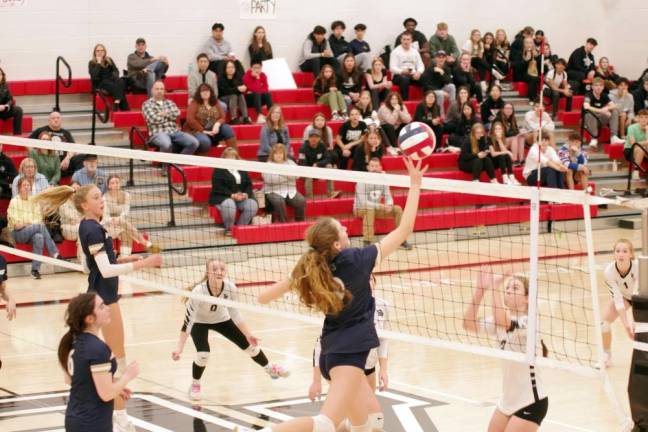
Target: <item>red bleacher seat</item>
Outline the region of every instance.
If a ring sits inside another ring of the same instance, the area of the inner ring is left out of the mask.
[[[10,118],[5,120],[0,119],[0,134],[5,134],[9,135],[13,133],[13,120],[14,119]],[[22,121],[22,129],[23,133],[27,133],[32,131],[33,127],[33,121],[32,116],[24,115]]]

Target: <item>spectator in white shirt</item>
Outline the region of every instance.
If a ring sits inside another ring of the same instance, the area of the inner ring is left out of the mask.
[[[566,104],[565,111],[569,112],[572,108],[572,91],[568,81],[568,76],[566,70],[566,61],[561,58],[556,61],[554,68],[547,73],[545,77],[545,82],[543,90],[544,97],[550,98],[552,105],[552,113],[551,117],[555,118],[558,111],[559,100],[564,97],[566,98]]]
[[[278,174],[267,173],[263,173],[264,187],[264,191],[267,202],[273,215],[273,222],[287,222],[287,205],[295,209],[295,221],[303,221],[305,216],[305,208],[306,202],[304,196],[297,191],[296,186],[296,177]],[[269,163],[292,165],[297,165],[292,160],[288,158],[285,145],[279,143],[274,145],[271,149],[268,159]]]
[[[555,188],[564,188],[564,174],[570,170],[563,165],[555,149],[551,144],[552,137],[548,134],[543,134],[542,139],[531,147],[527,156],[523,171],[523,175],[529,186],[537,186],[538,180],[540,181],[540,186]]]
[[[532,110],[528,111],[525,115],[524,120],[524,128],[529,132],[527,142],[536,136],[538,132],[542,129],[542,135],[548,134],[547,135],[555,130],[555,124],[549,115],[544,111],[544,107],[542,103],[536,102]],[[552,136],[552,146],[555,146]]]
[[[412,46],[413,37],[411,33],[406,32],[401,35],[401,44],[392,51],[390,55],[390,69],[393,75],[393,80],[395,84],[399,86],[401,94],[404,100],[408,100],[409,96],[409,86],[413,84],[418,84],[422,74],[425,69],[420,53]]]

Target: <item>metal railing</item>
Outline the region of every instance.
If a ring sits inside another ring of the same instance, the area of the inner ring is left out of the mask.
[[[147,139],[144,134],[140,131],[138,127],[134,126],[129,129],[129,148],[134,150],[136,146],[135,139],[137,139],[146,147]],[[131,157],[129,160],[129,177],[127,183],[128,186],[134,186],[134,161]]]
[[[55,105],[52,111],[60,112],[60,103],[59,99],[60,91],[60,84],[65,88],[69,88],[72,83],[71,72],[71,68],[69,64],[62,56],[58,56],[56,60],[56,69],[55,92]],[[61,62],[67,69],[67,80],[64,80],[60,74],[60,68]]]
[[[88,144],[95,145],[96,126],[96,121],[98,117],[100,122],[105,124],[109,121],[110,115],[110,102],[105,92],[99,89],[93,89],[92,95],[93,101],[92,116],[91,139]],[[97,111],[97,96],[101,100],[104,107],[102,111]]]
[[[167,225],[170,227],[175,227],[176,225],[175,217],[174,192],[180,195],[185,195],[187,191],[187,180],[185,172],[181,167],[175,164],[167,164],[166,166],[168,185],[169,202],[170,216],[170,220]],[[182,181],[182,188],[176,187],[172,180],[172,170],[176,171],[181,175]]]

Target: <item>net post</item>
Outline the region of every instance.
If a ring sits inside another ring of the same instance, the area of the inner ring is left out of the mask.
[[[526,353],[527,363],[534,366],[536,362],[536,352],[538,328],[538,309],[537,305],[538,297],[538,250],[540,211],[540,188],[532,188],[530,204],[530,234],[529,249],[529,270],[528,317],[527,330]]]

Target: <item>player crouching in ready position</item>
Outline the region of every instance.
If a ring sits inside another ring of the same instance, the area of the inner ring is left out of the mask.
[[[517,275],[506,277],[501,284],[501,277],[496,278],[486,269],[481,271],[472,300],[464,315],[464,329],[476,333],[482,331],[496,337],[502,350],[524,353],[526,349],[528,312],[528,278]],[[534,366],[520,362],[505,360],[503,364],[503,393],[491,418],[488,428],[488,432],[503,432],[507,431],[526,432],[533,432],[537,431],[546,415],[548,408],[548,398],[540,376]],[[492,308],[493,316],[482,320],[478,319],[478,312],[483,299],[486,294],[492,294]],[[541,348],[543,356],[547,357],[547,349],[540,339]]]
[[[187,339],[190,334],[197,351],[192,368],[193,381],[189,390],[189,399],[194,400],[201,400],[201,387],[200,380],[207,365],[210,353],[210,347],[208,339],[208,330],[214,330],[235,344],[252,358],[257,364],[263,367],[271,378],[286,377],[290,374],[288,370],[278,365],[270,363],[258,345],[259,340],[251,333],[239,312],[236,308],[209,303],[191,298],[185,299],[187,304],[185,317],[181,332],[177,349],[172,354],[173,360],[179,360]],[[192,293],[235,301],[239,300],[236,285],[225,277],[226,273],[225,262],[213,258],[206,263],[206,274],[202,281],[192,288]]]

